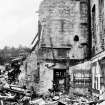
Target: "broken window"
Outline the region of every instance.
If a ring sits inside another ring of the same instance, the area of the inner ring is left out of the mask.
[[[73,78],[74,83],[74,87],[78,86],[79,84],[79,87],[85,87],[90,86],[90,79],[91,81],[90,73],[88,72],[86,72],[82,70],[81,70],[77,72],[74,72],[73,77],[74,75],[74,80]]]

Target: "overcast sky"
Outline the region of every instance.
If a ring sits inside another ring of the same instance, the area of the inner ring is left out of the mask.
[[[41,0],[0,0],[0,48],[4,48],[2,47],[7,46],[13,47],[11,46],[18,47],[21,43],[21,45],[26,46],[30,46],[30,44],[34,37],[37,32],[37,26],[38,14],[35,12],[37,11]]]

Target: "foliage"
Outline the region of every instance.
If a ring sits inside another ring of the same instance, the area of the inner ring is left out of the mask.
[[[17,48],[11,47],[11,48],[6,46],[2,49],[0,49],[0,64],[2,65],[10,61],[10,59],[15,58],[13,57],[17,57],[23,54],[27,55],[30,51],[30,48],[26,47],[20,46]]]

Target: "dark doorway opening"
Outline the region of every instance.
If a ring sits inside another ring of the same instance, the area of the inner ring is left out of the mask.
[[[55,69],[53,70],[54,74],[54,78],[53,76],[54,80],[54,84],[52,85],[54,85],[54,89],[56,92],[60,92],[64,93],[66,89],[66,70],[64,69]]]

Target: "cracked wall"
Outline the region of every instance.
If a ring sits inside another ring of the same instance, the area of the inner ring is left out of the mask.
[[[46,64],[51,65],[49,64],[53,65],[55,63],[52,61],[53,62],[47,62],[46,59],[50,60],[53,59],[59,59],[57,60],[63,59],[67,60],[68,58],[70,59],[74,59],[81,60],[86,59],[90,56],[89,54],[90,46],[89,46],[91,42],[89,39],[90,35],[89,30],[89,21],[88,16],[89,10],[88,12],[89,6],[88,8],[89,3],[88,0],[43,0],[40,6],[39,11],[39,20],[41,24],[42,28],[41,29],[40,41],[38,45],[39,47],[39,49],[36,48],[35,53],[31,54],[32,55],[28,58],[30,59],[28,65],[28,74],[30,74],[32,78],[31,80],[34,80],[33,76],[33,72],[35,75],[38,66],[37,63],[39,63],[39,81],[37,87],[38,85],[39,89],[38,92],[42,94],[45,93],[47,93],[49,88],[51,89],[53,86],[53,68],[50,68],[46,67]],[[35,81],[29,81],[29,86],[35,86]],[[60,65],[60,67],[56,69],[62,69],[62,63],[60,62],[59,61],[57,66]],[[68,64],[65,64],[65,68],[67,65]]]
[[[41,46],[47,48],[51,48],[51,43],[52,41],[53,49],[55,49],[55,53],[54,51],[56,58],[58,55],[56,54],[60,52],[59,51],[58,49],[68,49],[67,52],[67,56],[71,59],[84,59],[89,57],[89,53],[88,53],[90,48],[89,45],[90,44],[89,39],[90,34],[89,33],[89,25],[88,12],[89,14],[88,7],[88,0],[64,0],[45,0],[41,3],[39,11],[39,20],[41,23],[42,27],[41,42]],[[50,55],[49,58],[51,58]]]

